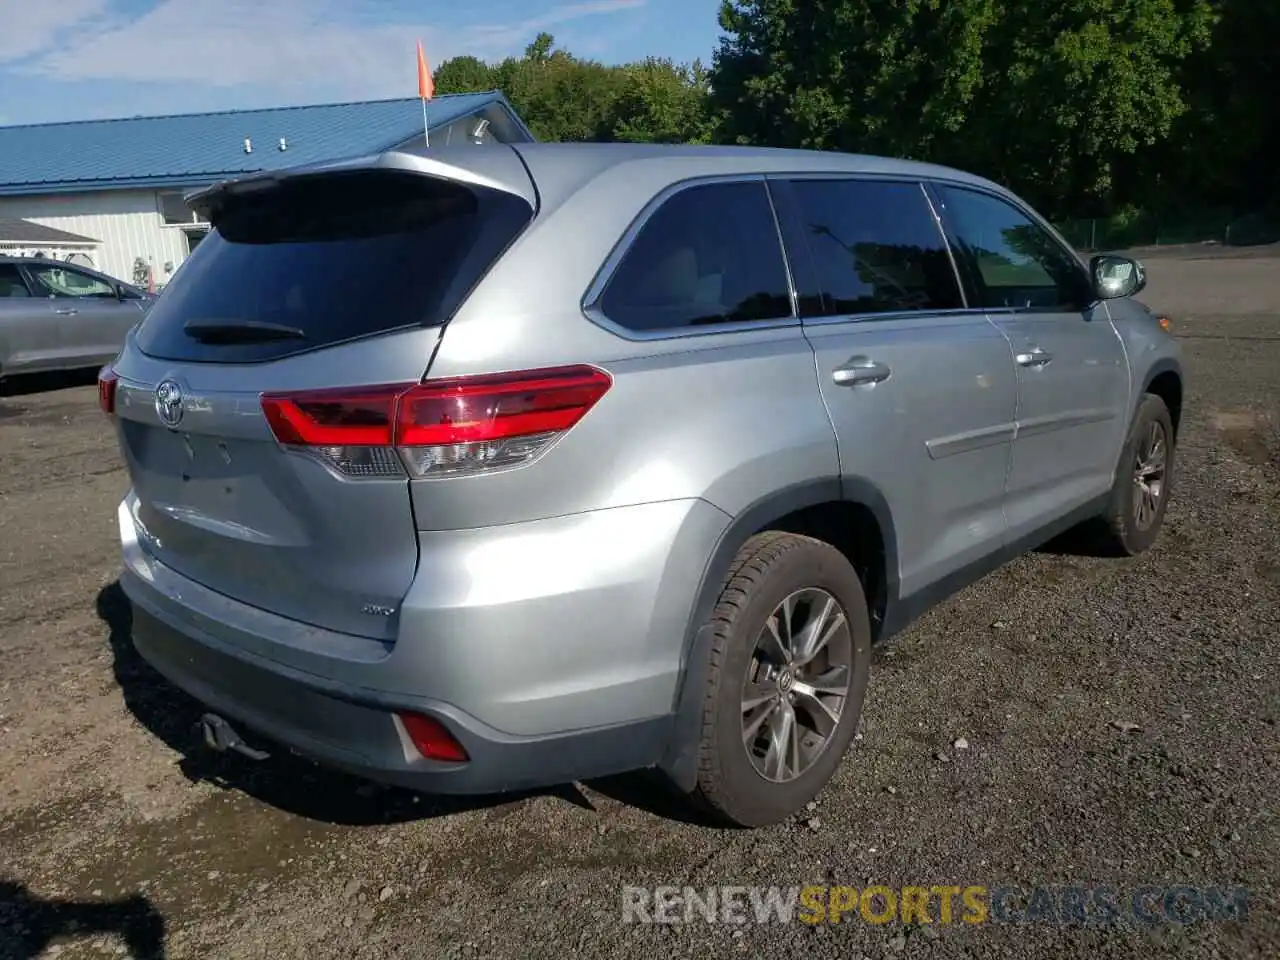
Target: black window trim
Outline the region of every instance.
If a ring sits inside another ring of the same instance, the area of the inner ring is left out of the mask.
[[[935,200],[924,179],[916,174],[860,171],[831,171],[809,172],[771,172],[766,178],[771,181],[827,180],[914,184],[921,190],[943,245],[947,252],[964,307],[938,310],[914,310],[843,314],[802,318],[803,327],[814,327],[853,323],[868,323],[898,321],[907,319],[985,316],[988,310],[969,305],[969,288],[961,271],[960,261],[953,248],[952,239],[939,213]],[[816,271],[811,250],[806,242],[804,251],[788,251],[789,256],[805,258],[807,273],[812,276]],[[796,213],[789,199],[777,204],[786,207],[785,216],[794,217]]]
[[[925,189],[947,239],[949,247],[956,248],[958,239],[952,221],[945,213],[945,204],[935,189],[940,186],[979,194],[1008,205],[1044,231],[1056,247],[1077,265],[1082,291],[1092,291],[1092,285],[1087,268],[1077,253],[1048,221],[1015,195],[980,184],[932,176],[924,181]],[[957,266],[963,265],[959,275],[967,298],[971,290],[975,295],[982,290],[982,278],[974,274],[974,265],[962,254],[952,254]],[[1023,307],[984,307],[984,312],[1002,316],[1009,314],[1024,316],[1057,315],[1066,312],[1059,308]],[[1090,295],[1082,304],[1074,305],[1082,314],[1097,306],[1098,301]]]
[[[629,341],[647,341],[709,336],[758,330],[773,330],[800,326],[796,288],[789,254],[784,240],[776,204],[769,187],[768,178],[765,173],[754,172],[698,176],[671,183],[652,196],[617,241],[585,292],[581,304],[582,311],[593,323],[613,334]],[[604,292],[640,233],[657,211],[674,196],[687,190],[708,185],[744,182],[760,183],[770,206],[779,253],[782,258],[791,310],[790,317],[767,320],[749,320],[647,330],[633,330],[611,320],[600,307]]]

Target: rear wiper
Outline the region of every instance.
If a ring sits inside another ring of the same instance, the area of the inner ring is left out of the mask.
[[[197,319],[186,322],[183,328],[186,335],[202,343],[219,344],[260,343],[293,339],[306,339],[306,334],[301,328],[255,320],[229,320]]]

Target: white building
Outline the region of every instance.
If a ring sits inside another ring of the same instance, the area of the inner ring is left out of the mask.
[[[41,257],[79,263],[92,267],[100,246],[96,240],[23,219],[0,215],[0,256]]]
[[[0,127],[0,222],[24,221],[64,233],[60,247],[46,240],[47,255],[80,261],[131,283],[162,286],[209,228],[192,214],[182,197],[192,189],[238,175],[421,145],[424,138],[421,101],[417,98],[214,113]],[[438,96],[427,103],[431,144],[527,142],[534,139],[504,97],[498,92]],[[30,243],[14,244],[9,252],[33,253]]]

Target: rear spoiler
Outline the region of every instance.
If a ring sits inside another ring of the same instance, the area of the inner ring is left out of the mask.
[[[522,160],[513,148],[503,144],[489,144],[484,146],[470,145],[434,150],[432,157],[393,150],[373,155],[264,172],[225,180],[187,194],[184,199],[192,210],[212,223],[230,201],[273,191],[285,183],[304,178],[319,178],[361,172],[380,171],[417,174],[480,188],[508,193],[525,199],[536,210],[538,203],[537,193]]]

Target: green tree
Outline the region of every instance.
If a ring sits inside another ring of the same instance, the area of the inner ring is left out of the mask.
[[[678,64],[668,59],[649,58],[644,61],[621,67],[620,91],[612,106],[609,128],[605,133],[609,139],[636,142],[673,143],[692,143],[705,141],[709,135],[707,103],[707,72],[698,61],[690,65]]]
[[[535,63],[545,63],[550,59],[554,46],[554,36],[544,31],[539,33],[526,47],[524,60]]]
[[[711,84],[722,137],[737,142],[913,155],[927,151],[938,136],[959,130],[975,93],[983,81],[983,41],[997,13],[996,0],[725,0],[719,19],[725,34],[714,57]]]
[[[1148,151],[1133,172],[1134,189],[1149,183],[1159,174],[1163,204],[1185,206],[1189,198],[1246,212],[1280,202],[1280,124],[1275,99],[1280,86],[1280,4],[1261,0],[1218,0],[1211,44],[1189,59],[1181,78],[1187,93],[1189,109],[1177,122],[1169,147]]]
[[[549,141],[579,141],[604,139],[612,126],[612,110],[624,83],[622,71],[593,61],[579,59],[564,51],[554,49],[554,39],[548,34],[540,34],[526,49],[522,58],[508,58],[493,68],[493,78],[537,138]]]
[[[500,89],[537,138],[547,141],[582,141],[621,140],[643,142],[699,142],[708,139],[708,71],[698,62],[687,65],[656,57],[613,67],[556,48],[553,35],[542,32],[529,43],[521,57],[511,57],[490,66],[474,57],[462,56],[443,62],[435,74],[436,90],[442,94]]]
[[[433,76],[435,91],[441,94],[448,94],[487,91],[495,88],[493,72],[489,66],[474,56],[458,56],[445,61],[439,65]]]
[[[1075,211],[1088,204],[1104,205],[1111,199],[1114,166],[1145,146],[1163,141],[1186,106],[1177,76],[1181,62],[1207,42],[1212,18],[1209,0],[1059,0],[1054,4],[1009,0],[724,0],[720,21],[725,33],[714,59],[712,89],[720,136],[733,141],[860,151],[933,160],[963,166],[1012,184],[1051,212]]]
[[[1018,185],[1051,212],[1066,215],[1105,213],[1119,205],[1116,176],[1137,153],[1167,142],[1176,120],[1189,109],[1179,76],[1186,59],[1209,42],[1213,8],[1204,0],[1068,0],[1057,5],[1020,5],[1010,0],[1002,17],[993,25],[986,60],[987,75],[995,80],[980,88],[952,155],[996,177]]]

